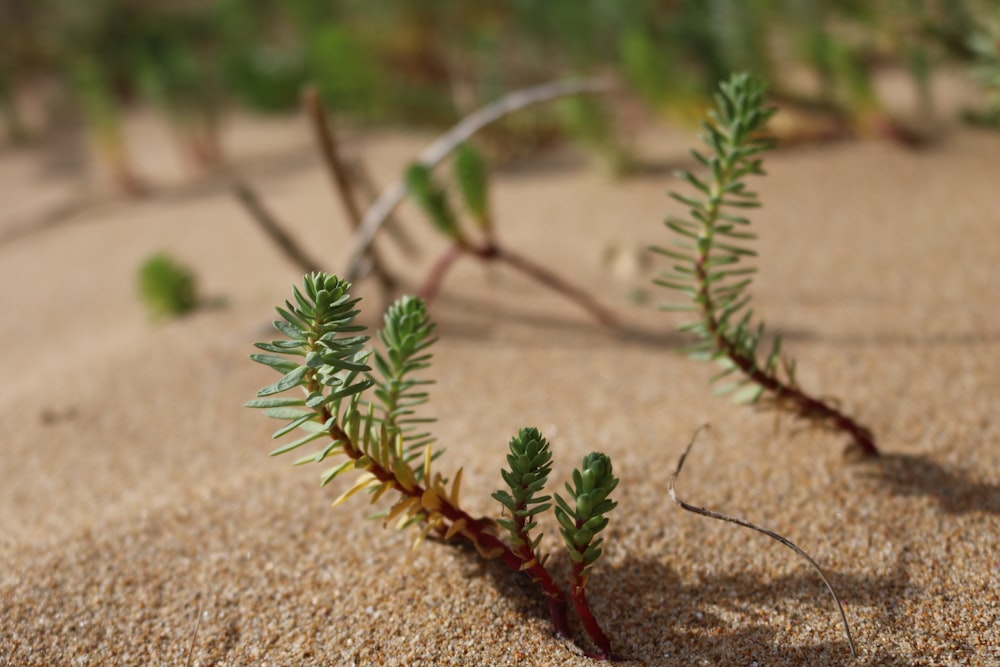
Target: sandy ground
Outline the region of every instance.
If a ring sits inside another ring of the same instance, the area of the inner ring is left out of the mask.
[[[439,326],[433,404],[445,471],[465,470],[463,502],[472,514],[497,515],[492,499],[509,436],[524,424],[540,426],[554,444],[557,482],[591,449],[609,452],[621,479],[604,557],[591,579],[590,597],[623,665],[987,665],[1000,663],[1000,308],[1000,210],[997,195],[1000,136],[952,127],[932,148],[916,153],[876,140],[783,151],[769,157],[769,178],[757,182],[766,206],[757,217],[761,269],[754,292],[757,311],[798,361],[803,387],[833,397],[873,428],[886,455],[877,463],[845,464],[842,437],[775,427],[774,416],[730,405],[705,386],[712,369],[676,354],[678,316],[654,309],[671,295],[648,284],[655,267],[634,259],[648,243],[667,243],[668,167],[688,165],[689,134],[659,130],[642,137],[643,153],[661,170],[614,184],[577,159],[558,157],[497,174],[495,203],[502,239],[584,286],[619,314],[629,331],[608,334],[573,306],[506,270],[459,263],[432,309]],[[266,457],[275,423],[241,406],[272,374],[247,360],[252,341],[269,338],[270,312],[300,278],[217,183],[189,188],[166,135],[148,118],[138,118],[139,169],[160,179],[161,193],[139,203],[98,199],[76,216],[33,225],[32,220],[98,187],[52,171],[37,151],[0,153],[0,368],[0,619],[0,663],[11,665],[589,665],[575,647],[552,637],[542,602],[521,577],[462,550],[430,542],[410,551],[411,536],[365,520],[364,500],[328,509],[343,485],[321,490],[315,470]],[[243,123],[229,130],[234,161],[289,228],[332,268],[343,265],[347,235],[342,214],[300,121]],[[835,611],[816,575],[790,552],[754,533],[682,512],[667,498],[667,477],[695,429],[708,421],[678,487],[689,501],[745,517],[788,535],[824,566],[844,600],[861,655],[853,664]],[[136,267],[157,250],[166,250],[196,269],[204,294],[226,302],[179,321],[154,326],[136,297]],[[353,140],[381,183],[393,178],[428,137],[387,133]],[[392,264],[413,288],[441,246],[404,207],[423,254]],[[378,291],[365,281],[366,323],[377,322]],[[554,521],[545,519],[545,549],[558,551]],[[555,571],[565,574],[568,559],[555,555]]]

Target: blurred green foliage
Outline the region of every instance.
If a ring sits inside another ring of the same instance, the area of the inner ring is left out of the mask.
[[[138,273],[139,295],[148,308],[153,318],[157,320],[182,316],[189,313],[199,306],[196,277],[193,272],[166,253],[161,252],[148,258],[141,266]]]
[[[942,62],[973,59],[969,39],[1000,14],[999,0],[628,0],[259,0],[86,0],[35,0],[29,3],[0,2],[0,109],[9,137],[24,135],[16,97],[22,84],[40,77],[59,80],[76,95],[89,122],[106,132],[116,123],[116,110],[139,98],[153,103],[179,125],[213,128],[225,107],[240,106],[264,113],[296,109],[302,84],[315,82],[331,109],[363,122],[443,125],[507,91],[564,76],[611,73],[622,79],[649,109],[699,114],[717,82],[733,70],[747,70],[770,81],[773,93],[853,112],[879,105],[870,81],[873,70],[889,61],[910,68],[916,85],[926,92],[931,70]],[[581,108],[560,114],[573,132],[589,137],[602,122],[600,112]],[[815,85],[798,90],[784,74],[789,71],[806,72]]]

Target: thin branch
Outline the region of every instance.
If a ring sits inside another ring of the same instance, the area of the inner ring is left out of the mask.
[[[334,188],[345,207],[352,230],[357,230],[361,223],[363,213],[354,191],[346,165],[340,157],[334,133],[329,120],[326,108],[315,87],[309,86],[303,92],[302,103],[310,119],[327,170]]]
[[[687,446],[684,452],[679,459],[675,470],[669,480],[669,493],[671,498],[678,506],[687,511],[718,520],[735,524],[761,533],[779,542],[805,559],[818,574],[833,598],[838,609],[849,645],[852,657],[857,658],[857,651],[843,606],[839,597],[820,567],[806,552],[786,538],[772,531],[756,525],[748,521],[689,504],[677,497],[675,487],[678,478],[685,461],[693,446],[698,434],[704,427],[698,429]]]
[[[610,82],[598,79],[583,79],[552,82],[513,92],[479,109],[465,117],[421,152],[416,162],[432,169],[458,146],[486,126],[515,111],[537,104],[562,97],[584,94],[605,93],[613,89]],[[405,183],[400,179],[386,188],[365,214],[360,227],[352,240],[347,262],[346,278],[352,282],[357,280],[363,258],[375,235],[386,219],[405,197],[407,192]]]
[[[360,227],[363,215],[351,178],[351,172],[340,156],[337,145],[336,136],[331,125],[326,108],[315,87],[309,86],[303,93],[302,102],[311,121],[321,153],[333,186],[347,213],[351,229],[355,231]],[[378,279],[384,299],[388,299],[395,282],[385,267],[385,263],[374,246],[369,246],[366,253],[371,262],[371,266]]]
[[[449,246],[435,261],[426,279],[418,292],[418,296],[426,302],[430,302],[436,295],[439,289],[444,276],[447,271],[466,251],[461,244],[456,242]]]
[[[586,291],[575,285],[569,283],[545,267],[509,250],[495,246],[494,258],[526,274],[572,301],[585,310],[601,324],[611,329],[619,328],[620,324],[615,314],[592,298]]]
[[[306,273],[319,272],[323,270],[321,266],[311,258],[307,254],[284,229],[274,216],[268,211],[256,194],[247,183],[237,179],[231,183],[231,190],[235,196],[252,218],[283,253],[287,257]]]
[[[379,190],[365,163],[357,159],[349,159],[344,163],[351,175],[352,182],[357,185],[370,205],[376,201],[379,195]],[[419,252],[416,244],[394,215],[390,214],[385,220],[382,226],[402,253],[407,257],[415,257]]]
[[[197,594],[198,603],[196,609],[196,620],[195,625],[189,639],[188,648],[185,663],[185,667],[190,667],[192,663],[194,649],[200,629],[202,620],[202,602],[201,595]]]

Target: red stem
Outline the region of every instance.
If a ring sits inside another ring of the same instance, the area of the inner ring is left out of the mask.
[[[563,592],[555,582],[544,566],[537,562],[532,567],[523,569],[524,561],[505,543],[487,531],[487,527],[493,523],[486,519],[476,519],[461,509],[451,504],[447,498],[440,498],[441,506],[437,511],[453,524],[460,520],[465,520],[465,529],[458,533],[486,553],[499,549],[502,562],[510,569],[516,572],[524,571],[537,581],[548,601],[550,615],[555,634],[560,637],[569,637],[570,635]],[[418,484],[409,489],[403,486],[393,473],[372,460],[365,470],[382,482],[390,483],[393,489],[404,495],[422,499],[426,489]],[[342,449],[347,456],[355,460],[359,459],[363,454],[350,440],[347,434],[335,423],[330,429],[330,437],[342,443]],[[327,420],[330,416],[324,406],[322,416]]]
[[[585,310],[605,327],[614,329],[620,326],[617,317],[609,310],[595,301],[589,294],[582,289],[565,281],[557,274],[523,256],[507,250],[496,244],[490,244],[477,251],[478,255],[486,259],[502,261],[574,302]]]
[[[452,264],[465,252],[467,252],[466,247],[462,242],[456,241],[443,252],[436,260],[423,284],[417,293],[419,297],[428,303],[435,297],[438,292],[444,276]]]
[[[445,274],[462,253],[470,254],[483,261],[501,261],[518,270],[574,302],[585,310],[604,326],[614,329],[620,326],[618,319],[611,311],[598,303],[584,290],[569,283],[553,272],[521,255],[505,249],[491,240],[480,246],[475,246],[463,240],[458,240],[439,256],[418,293],[425,301],[429,301],[436,295]]]
[[[571,594],[576,613],[587,633],[595,643],[598,649],[597,653],[587,655],[598,660],[612,660],[612,654],[610,641],[594,616],[589,606],[585,592],[586,578],[581,576],[583,568],[583,563],[574,563],[572,571],[572,583]]]
[[[879,453],[871,431],[847,415],[822,401],[811,396],[794,386],[784,383],[775,376],[762,371],[753,358],[739,353],[731,342],[720,329],[717,321],[714,316],[714,304],[709,293],[706,264],[708,258],[706,249],[699,257],[696,269],[698,282],[700,286],[699,298],[706,327],[714,342],[717,349],[727,356],[750,380],[773,394],[778,402],[789,401],[794,404],[797,414],[803,418],[816,422],[825,422],[835,428],[849,434],[866,457],[878,457]]]

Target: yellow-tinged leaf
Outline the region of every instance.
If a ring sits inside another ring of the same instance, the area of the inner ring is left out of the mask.
[[[421,503],[425,509],[433,511],[439,510],[442,505],[441,499],[434,488],[428,488],[423,492],[421,499]]]
[[[429,533],[435,526],[437,522],[428,521],[428,523],[423,527],[414,541],[411,549],[416,550]]]
[[[432,454],[431,443],[428,443],[425,449],[425,455],[423,471],[423,478],[429,482],[430,482],[431,478],[431,470]]]
[[[331,506],[335,507],[342,503],[360,491],[379,482],[374,476],[369,473],[364,473],[349,490],[345,492],[333,502]]]
[[[412,471],[406,463],[400,459],[393,461],[393,472],[400,484],[408,491],[412,491],[416,488],[417,484]]]
[[[523,562],[520,567],[520,571],[524,571],[530,569],[539,563],[536,557],[531,559],[531,560]]]
[[[463,531],[467,523],[466,519],[461,518],[451,524],[444,536],[444,540],[449,540],[457,534]]]
[[[384,520],[384,524],[386,524],[418,503],[418,499],[410,496],[405,496],[399,499],[387,513]]]
[[[450,504],[454,507],[459,508],[459,496],[463,472],[463,468],[459,468],[455,476],[449,498]]]
[[[380,436],[378,448],[378,461],[380,465],[387,468],[391,467],[392,453],[394,445],[394,439],[387,430],[383,422],[380,431]]]
[[[395,458],[401,459],[404,455],[403,438],[401,432],[397,431],[394,435],[393,439],[395,452],[394,454]]]
[[[373,492],[371,500],[371,504],[375,504],[388,489],[393,487],[392,482],[384,482]]]
[[[490,550],[488,550],[477,541],[473,541],[477,550],[483,558],[489,560],[494,559],[502,555],[503,551],[502,547],[496,547]]]

